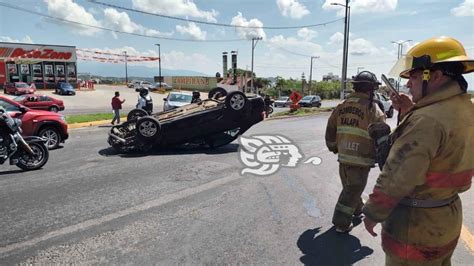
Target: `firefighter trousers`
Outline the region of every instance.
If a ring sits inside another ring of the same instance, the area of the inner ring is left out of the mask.
[[[343,188],[334,211],[332,222],[337,228],[343,229],[347,229],[350,227],[354,214],[360,214],[363,206],[361,195],[364,190],[367,183],[368,175],[371,167],[366,166],[358,166],[339,163],[339,173]]]

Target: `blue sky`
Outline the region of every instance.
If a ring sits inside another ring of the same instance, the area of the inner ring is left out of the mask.
[[[258,76],[267,77],[278,76],[300,78],[303,71],[308,78],[310,69],[310,56],[320,56],[314,60],[313,79],[318,80],[328,71],[341,76],[342,54],[343,20],[321,26],[295,29],[256,29],[227,27],[194,23],[147,15],[106,6],[84,0],[18,0],[14,1],[0,0],[0,4],[5,3],[51,16],[105,28],[157,37],[156,39],[129,35],[73,25],[32,14],[0,6],[0,41],[69,45],[79,48],[118,53],[125,51],[130,55],[157,56],[158,52],[155,42],[161,44],[162,68],[194,70],[212,76],[217,72],[222,72],[222,52],[238,50],[238,68],[251,69],[251,37],[262,36],[263,40],[259,41],[255,49],[254,70]],[[404,52],[416,43],[435,36],[450,36],[462,41],[469,55],[474,58],[474,0],[351,0],[351,5],[348,77],[355,75],[358,68],[375,72],[378,76],[389,71],[397,57],[397,46],[390,41],[411,40],[404,47]],[[340,0],[192,0],[96,0],[101,2],[118,6],[181,18],[207,22],[247,26],[300,26],[317,24],[344,18],[343,7],[329,5],[333,2],[345,3]],[[158,70],[158,62],[147,62],[142,65]],[[82,61],[78,61],[78,71],[88,71],[81,66],[88,65]],[[160,37],[189,40],[198,40],[193,42],[160,39]],[[93,63],[108,67],[105,63]]]

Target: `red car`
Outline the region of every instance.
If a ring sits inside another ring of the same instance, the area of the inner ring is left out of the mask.
[[[3,96],[0,96],[0,105],[14,118],[21,119],[22,123],[21,128],[23,132],[22,135],[27,136],[38,136],[48,139],[46,144],[49,149],[53,149],[58,147],[60,143],[65,141],[68,137],[68,126],[63,115],[56,113],[47,111],[31,109],[20,104]]]
[[[13,100],[31,109],[46,110],[53,112],[63,111],[65,109],[63,101],[52,97],[47,95],[24,94],[16,97]]]
[[[28,83],[20,82],[15,82],[13,83],[8,83],[4,88],[4,94],[13,94],[17,95],[28,94],[32,94],[36,92],[36,87],[33,82],[31,85],[26,84]]]

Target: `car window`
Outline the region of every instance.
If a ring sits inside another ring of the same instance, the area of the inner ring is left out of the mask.
[[[313,99],[313,96],[305,96],[305,98],[304,96],[302,100],[309,101]]]
[[[19,108],[15,105],[12,104],[1,99],[0,100],[0,106],[1,106],[7,111],[19,111]]]
[[[315,96],[315,98],[317,101],[321,101],[321,100],[320,96]]]
[[[23,101],[25,99],[26,95],[21,95],[16,97],[12,100],[17,101]]]
[[[40,96],[39,99],[39,101],[43,101],[41,102],[48,101],[52,101],[52,99],[50,97],[46,96]]]
[[[29,88],[29,86],[27,84],[23,83],[16,83],[15,86],[17,88]]]
[[[192,95],[182,94],[170,94],[168,99],[169,101],[182,102],[188,102],[190,103],[192,99]]]

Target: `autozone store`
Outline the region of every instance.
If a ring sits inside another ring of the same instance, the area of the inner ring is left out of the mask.
[[[0,42],[0,86],[4,86],[6,83],[15,82],[20,82],[35,83],[37,88],[54,88],[57,83],[65,81],[71,83],[75,88],[77,83],[77,65],[76,46],[70,46],[48,45],[38,44],[12,43]]]

